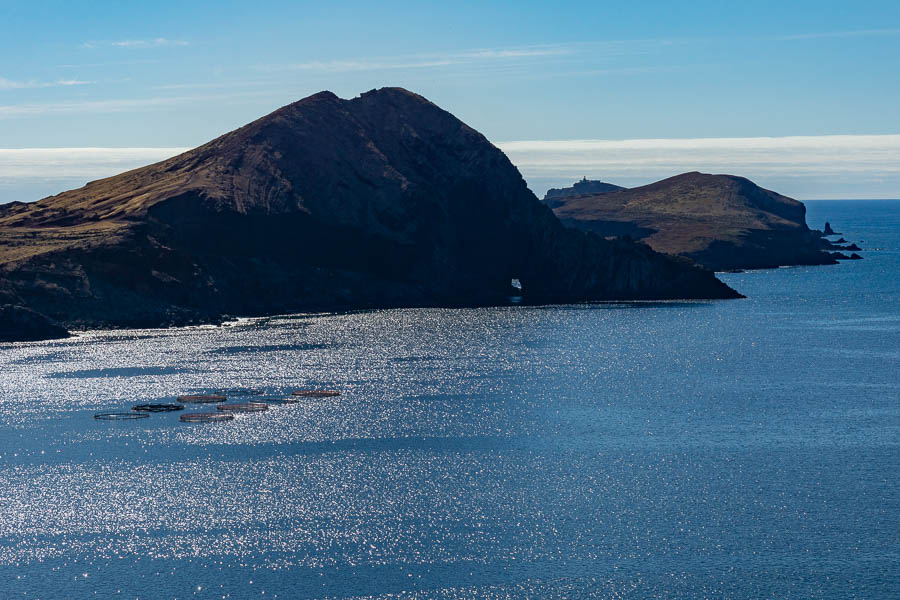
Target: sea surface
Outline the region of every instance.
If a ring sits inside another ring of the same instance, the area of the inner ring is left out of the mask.
[[[899,598],[900,584],[900,201],[810,201],[809,224],[820,229],[826,219],[849,240],[863,246],[865,259],[832,266],[790,268],[721,275],[749,298],[735,301],[638,303],[445,310],[399,310],[281,317],[208,328],[91,332],[67,341],[0,345],[0,598],[735,598]],[[98,421],[92,415],[145,402],[172,402],[178,393],[230,390],[236,399],[279,398],[307,386],[340,389],[342,396],[280,405],[221,424],[184,424],[176,412],[134,421]]]

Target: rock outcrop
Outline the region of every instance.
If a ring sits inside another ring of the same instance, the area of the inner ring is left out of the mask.
[[[18,203],[0,208],[0,294],[71,327],[163,326],[215,321],[223,315],[260,315],[293,311],[403,306],[483,305],[505,301],[513,277],[520,280],[526,302],[554,302],[654,298],[730,298],[740,296],[708,272],[626,240],[607,241],[596,235],[565,228],[531,192],[508,158],[476,131],[423,98],[400,88],[383,88],[346,101],[327,91],[310,96],[182,155],[29,204]]]
[[[588,180],[585,176],[581,181],[575,182],[571,187],[563,188],[552,188],[547,191],[542,201],[550,208],[555,208],[562,205],[566,200],[583,196],[591,196],[616,191],[624,190],[624,187],[596,180]]]
[[[70,335],[66,329],[52,322],[44,316],[24,307],[6,304],[8,305],[0,305],[0,341],[10,342],[31,341],[66,338]]]
[[[707,268],[718,271],[775,267],[785,265],[808,265],[835,264],[835,258],[827,251],[833,247],[820,232],[808,229],[805,219],[805,206],[800,202],[760,187],[745,178],[728,175],[712,175],[693,172],[666,179],[646,186],[596,195],[575,197],[563,201],[554,211],[565,225],[606,236],[626,235],[643,240],[657,251],[686,257]]]

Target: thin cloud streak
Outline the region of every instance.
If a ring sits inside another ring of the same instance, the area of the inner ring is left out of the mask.
[[[312,71],[332,73],[339,73],[359,71],[401,69],[416,69],[447,66],[462,63],[458,60],[438,60],[414,62],[385,62],[357,60],[349,61],[312,61],[261,69],[275,71],[281,70],[288,71]]]
[[[774,37],[770,39],[787,40],[801,40],[812,39],[835,38],[868,37],[873,37],[896,36],[900,35],[900,29],[874,29],[870,30],[855,30],[830,32],[808,33],[792,34]]]
[[[564,47],[539,47],[528,49],[485,49],[459,53],[458,56],[464,58],[485,58],[489,59],[494,58],[522,58],[564,55],[572,53],[571,49]]]
[[[59,68],[64,68],[68,69],[75,68],[102,68],[114,66],[126,66],[152,64],[157,64],[161,61],[158,59],[138,59],[136,60],[130,60],[86,63],[80,63],[60,64],[56,66]]]
[[[573,52],[572,48],[564,45],[538,46],[519,48],[479,49],[441,54],[414,54],[369,58],[350,59],[346,60],[306,61],[296,63],[275,65],[260,65],[255,68],[261,71],[312,71],[334,73],[375,70],[422,69],[468,64],[486,61],[512,61],[523,59],[564,56]]]
[[[85,81],[74,79],[63,79],[51,82],[44,82],[31,80],[29,81],[16,81],[0,77],[0,90],[31,89],[55,87],[61,87],[87,85],[96,83],[92,81]]]
[[[266,96],[272,95],[273,91],[266,91],[196,96],[177,96],[148,98],[72,101],[49,103],[18,104],[10,105],[0,105],[0,119],[19,118],[46,115],[95,113],[100,112],[129,112],[200,101],[212,101],[221,102],[238,98]]]
[[[53,103],[24,104],[12,105],[0,105],[0,119],[40,115],[104,112],[119,112],[170,105],[190,100],[189,98],[175,97],[167,97],[165,98],[153,98],[63,102]]]
[[[175,40],[163,37],[145,39],[133,39],[109,41],[90,41],[82,43],[82,47],[87,48],[110,47],[137,49],[146,48],[172,46],[176,47],[183,46],[188,46],[189,42],[182,40]]]
[[[580,56],[595,60],[600,56],[608,58],[652,54],[662,49],[681,45],[719,43],[731,41],[736,38],[708,37],[664,37],[660,38],[578,41],[525,47],[476,49],[438,54],[416,54],[332,60],[311,60],[285,64],[256,65],[257,70],[270,72],[293,71],[336,73],[381,70],[403,70],[424,69],[476,64],[491,61],[515,62],[541,58],[549,59]],[[750,36],[739,38],[746,40],[768,40],[797,41],[828,38],[841,38],[891,36],[900,35],[900,29],[874,29],[827,32],[816,32],[769,36]],[[605,73],[602,67],[597,74]],[[610,67],[607,71],[618,71]]]

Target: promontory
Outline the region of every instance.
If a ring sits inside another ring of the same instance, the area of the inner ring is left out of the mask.
[[[830,250],[853,250],[830,243],[822,232],[810,229],[805,221],[806,208],[801,202],[761,187],[743,177],[690,172],[632,189],[619,188],[594,191],[585,181],[547,195],[544,201],[566,225],[606,237],[627,237],[642,240],[659,252],[686,257],[707,268],[717,271],[766,268],[791,265],[815,265],[834,264],[843,256]]]
[[[401,88],[382,88],[346,101],[327,91],[307,97],[184,154],[31,203],[0,204],[0,304],[28,309],[2,313],[26,315],[32,323],[41,315],[68,328],[153,327],[217,321],[227,316],[383,307],[485,305],[505,302],[512,279],[519,279],[526,302],[539,303],[626,299],[731,298],[740,296],[709,271],[656,252],[646,245],[566,228],[530,191],[517,169],[485,137],[424,98]]]

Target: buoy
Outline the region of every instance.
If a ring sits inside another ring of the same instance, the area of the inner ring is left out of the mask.
[[[191,413],[180,415],[180,421],[185,422],[219,422],[232,420],[234,417],[232,414],[224,412],[202,412],[198,413]]]
[[[338,396],[342,393],[340,391],[332,390],[298,390],[291,392],[292,396],[309,397],[329,397]]]
[[[226,396],[217,394],[211,394],[207,395],[182,395],[178,396],[177,401],[184,403],[211,403],[222,402],[226,400]]]
[[[220,404],[216,406],[217,411],[240,412],[261,412],[268,409],[268,404],[260,402],[247,402],[244,403]]]

